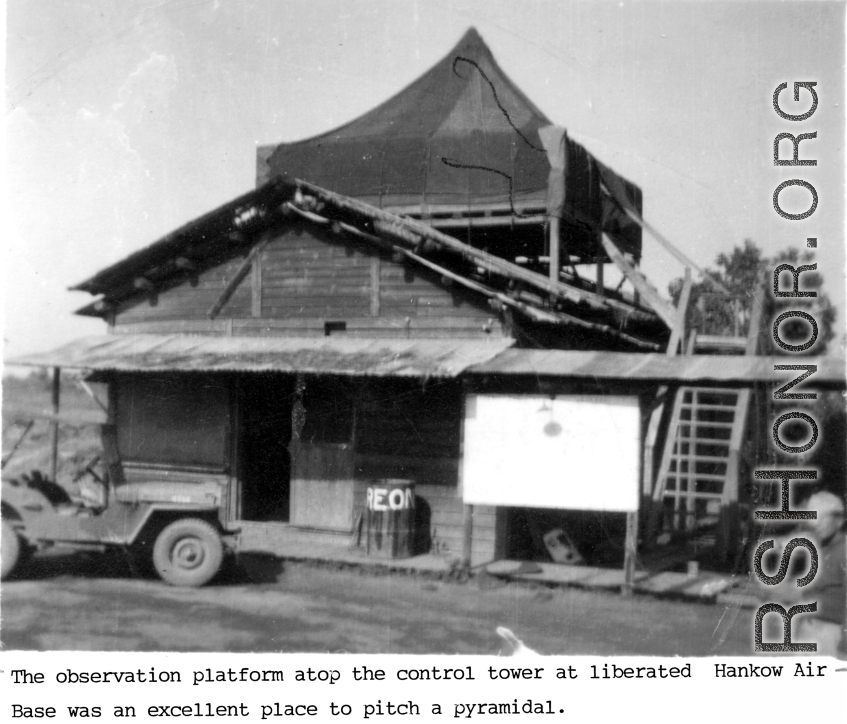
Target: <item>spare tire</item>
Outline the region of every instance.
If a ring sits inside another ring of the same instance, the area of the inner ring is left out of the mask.
[[[2,526],[2,539],[0,539],[0,580],[6,580],[15,570],[20,560],[22,548],[22,542],[17,532],[4,517],[1,522]]]
[[[170,523],[157,536],[153,550],[153,563],[157,573],[167,583],[177,586],[199,587],[209,582],[219,572],[223,558],[223,543],[217,530],[208,522],[198,518],[183,518]]]

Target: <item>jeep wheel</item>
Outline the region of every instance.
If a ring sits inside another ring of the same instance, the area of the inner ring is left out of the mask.
[[[15,530],[7,520],[2,519],[2,539],[0,539],[0,580],[5,580],[14,572],[21,558],[22,547],[22,543],[20,538]]]
[[[187,518],[175,521],[164,528],[156,539],[153,550],[153,563],[157,573],[167,583],[177,586],[199,587],[209,582],[218,572],[221,566],[223,557],[223,544],[217,530],[206,521],[196,518]]]

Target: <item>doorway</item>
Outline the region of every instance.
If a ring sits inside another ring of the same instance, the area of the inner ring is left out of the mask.
[[[344,378],[323,376],[306,378],[303,382],[298,403],[302,422],[291,445],[292,461],[292,525],[308,528],[349,533],[353,526],[355,435],[355,382]]]
[[[291,462],[289,450],[292,427],[292,404],[294,389],[293,377],[267,373],[240,378],[238,386],[239,436],[238,447],[240,490],[240,518],[247,521],[286,522],[290,521],[291,477]]]

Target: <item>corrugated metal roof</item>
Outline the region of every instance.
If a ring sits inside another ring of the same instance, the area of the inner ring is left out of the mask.
[[[650,354],[586,351],[510,349],[487,362],[469,368],[468,373],[631,380],[695,382],[710,381],[730,383],[735,382],[788,382],[793,372],[773,370],[775,365],[818,365],[817,372],[809,379],[808,386],[845,386],[845,359],[841,357],[777,357],[763,356],[697,355],[669,357],[663,354]]]
[[[816,386],[845,387],[845,359],[840,357],[786,357],[697,355],[669,357],[662,354],[621,353],[617,352],[509,349],[514,340],[499,338],[465,341],[430,339],[369,339],[338,336],[322,337],[210,337],[179,335],[143,335],[119,334],[82,338],[50,352],[29,355],[6,361],[11,365],[52,366],[97,370],[136,371],[258,372],[269,371],[369,376],[454,377],[462,373],[516,375],[666,382],[713,382],[724,383],[787,382],[793,372],[773,370],[775,365],[814,364],[819,368],[808,384]]]
[[[50,352],[24,356],[6,362],[13,365],[54,366],[95,370],[138,371],[258,372],[267,371],[373,376],[432,377],[455,377],[472,365],[487,362],[512,344],[510,339],[492,338],[475,341],[391,339],[377,340],[336,336],[322,337],[204,337],[181,335],[146,335],[117,334],[82,338]]]

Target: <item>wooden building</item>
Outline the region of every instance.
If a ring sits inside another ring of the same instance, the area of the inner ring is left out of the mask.
[[[675,352],[682,338],[682,313],[659,295],[637,268],[641,253],[641,193],[556,129],[504,74],[473,29],[444,60],[404,91],[360,119],[316,139],[258,150],[258,188],[194,221],[76,286],[97,298],[78,313],[104,318],[109,334],[77,341],[50,354],[30,356],[29,363],[88,369],[110,384],[109,410],[118,430],[118,447],[129,486],[155,478],[195,483],[223,501],[228,520],[272,527],[280,524],[350,534],[370,480],[401,478],[416,482],[418,549],[462,555],[477,563],[514,553],[519,504],[467,504],[462,477],[469,401],[490,393],[553,401],[571,396],[620,397],[634,426],[635,457],[629,459],[633,506],[611,509],[633,513],[655,496],[661,508],[671,486],[654,495],[661,440],[672,437],[680,418],[657,395],[657,376],[632,381],[628,371],[602,377],[601,368],[618,360],[657,360],[648,352]],[[533,350],[558,349],[555,366],[594,350],[595,381],[569,378],[562,369],[533,374]],[[614,263],[630,291],[606,288],[603,268]],[[616,515],[609,524],[618,536],[633,516]]]

